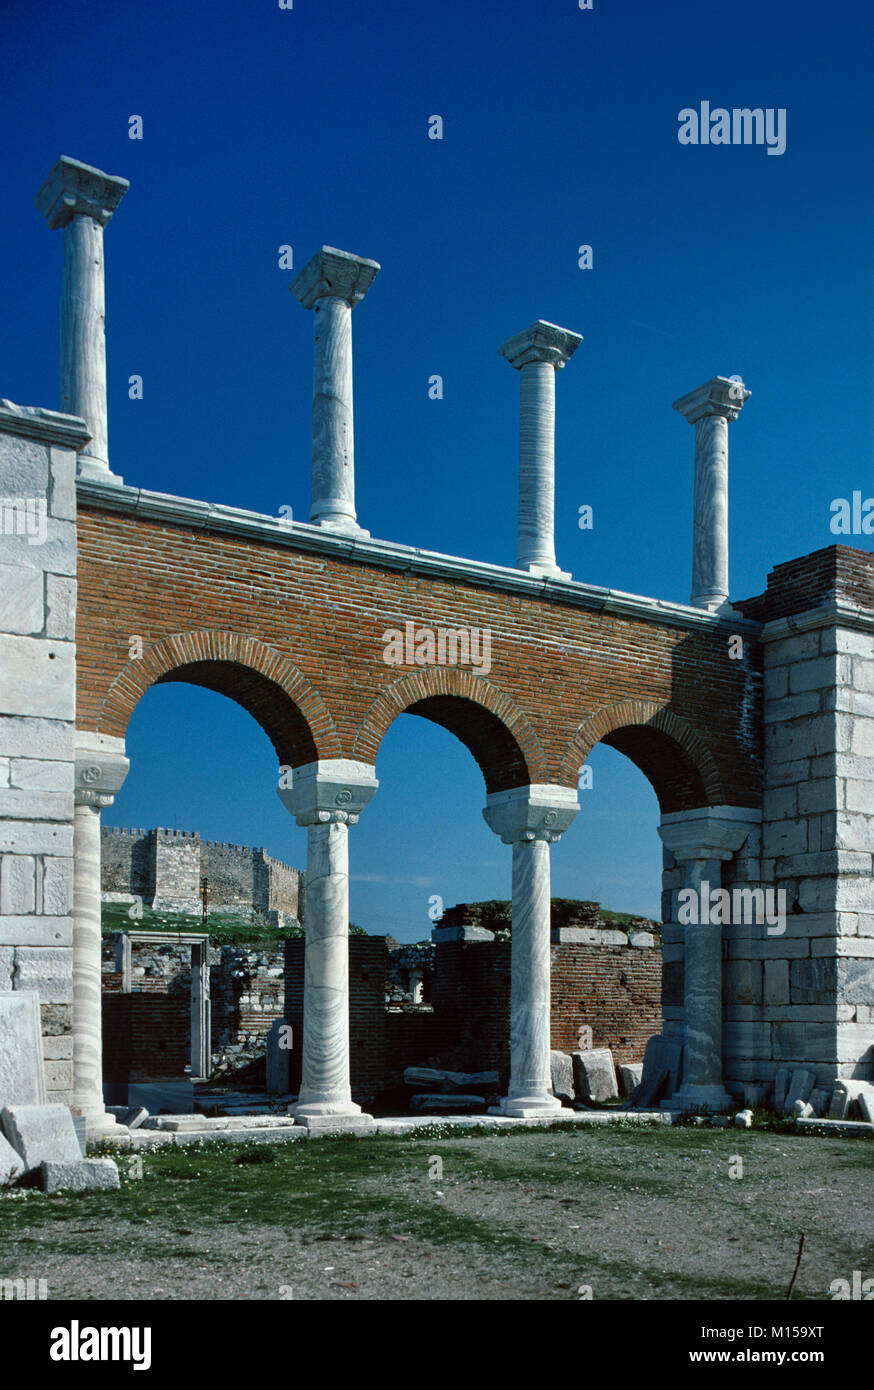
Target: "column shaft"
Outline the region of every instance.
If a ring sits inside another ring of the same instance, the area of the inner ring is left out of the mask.
[[[64,226],[64,267],[62,283],[61,316],[60,410],[84,418],[92,437],[81,453],[108,469],[105,322],[104,233],[101,224],[90,216],[76,215]]]
[[[505,1113],[512,1113],[514,1106],[555,1111],[561,1106],[552,1094],[550,1055],[550,846],[545,839],[519,840],[512,847],[511,1021],[510,1026],[511,1070],[508,1097],[504,1104]]]
[[[722,930],[720,925],[690,923],[686,925],[684,943],[684,1024],[683,1093],[690,1087],[715,1088],[722,1093]],[[721,860],[710,859],[688,861],[687,886],[699,894],[703,882],[708,883],[711,890],[721,885]]]
[[[696,606],[715,607],[728,600],[728,419],[723,415],[707,415],[695,421],[694,500],[692,581],[691,603]]]
[[[307,889],[302,1080],[296,1116],[358,1113],[361,1108],[351,1102],[349,1051],[348,984],[348,825],[334,821],[309,825],[308,833]]]
[[[101,883],[100,808],[95,806],[76,803],[74,813],[73,984],[73,1109],[77,1114],[85,1116],[88,1126],[104,1124],[105,1112],[102,1088],[101,915]]]
[[[532,565],[556,568],[554,540],[554,490],[555,368],[550,361],[532,361],[520,368],[520,435],[519,460],[518,568],[527,569]]]
[[[354,495],[354,449],[351,305],[338,297],[323,297],[315,304],[312,472],[313,486],[310,520],[319,523],[342,525],[356,522]]]

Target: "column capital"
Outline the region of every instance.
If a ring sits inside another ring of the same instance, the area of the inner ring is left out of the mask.
[[[279,798],[290,813],[294,815],[299,826],[307,826],[334,823],[353,825],[378,788],[379,784],[372,765],[345,759],[331,759],[318,761],[293,769],[291,788],[278,788]]]
[[[727,862],[761,824],[762,812],[752,808],[722,805],[705,807],[663,815],[658,830],[663,843],[678,861],[715,859]]]
[[[76,215],[89,216],[105,228],[129,187],[129,181],[118,176],[109,175],[98,169],[63,155],[53,167],[35,198],[35,205],[45,218],[51,231],[63,227]]]
[[[581,335],[543,320],[538,320],[521,332],[507,340],[497,351],[518,371],[533,362],[548,362],[557,370],[563,367],[583,340]]]
[[[490,828],[507,844],[539,840],[555,843],[572,822],[580,809],[576,789],[552,784],[532,784],[490,794],[482,814]]]
[[[129,771],[129,761],[125,755],[123,740],[91,732],[75,730],[75,804],[92,806],[97,809],[104,809],[112,804]]]
[[[691,425],[708,416],[721,416],[730,422],[735,421],[745,402],[752,395],[739,377],[716,376],[674,402],[672,408],[682,414]]]
[[[354,308],[364,297],[380,270],[379,262],[324,245],[301,270],[290,286],[290,290],[306,309],[312,309],[319,299],[330,297],[340,298]]]

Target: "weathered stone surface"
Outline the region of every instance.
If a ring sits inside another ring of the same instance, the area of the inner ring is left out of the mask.
[[[14,1178],[23,1172],[24,1166],[21,1157],[4,1136],[0,1132],[0,1186],[6,1185]]]
[[[813,1114],[820,1117],[828,1115],[831,1096],[831,1091],[827,1089],[815,1087],[811,1092],[809,1098],[809,1103],[812,1109]]]
[[[638,1063],[620,1064],[617,1069],[621,1095],[631,1096],[636,1088],[641,1083],[643,1074],[643,1062]]]
[[[121,1187],[116,1162],[108,1158],[86,1159],[81,1158],[77,1161],[64,1162],[44,1161],[41,1165],[41,1184],[43,1191],[49,1194],[62,1191],[111,1190]]]
[[[553,1095],[564,1101],[572,1102],[575,1098],[573,1061],[570,1055],[560,1051],[551,1051],[550,1058]]]
[[[815,1084],[816,1078],[815,1073],[800,1069],[795,1069],[792,1073],[783,1108],[787,1114],[795,1113],[796,1101],[806,1102]]]
[[[777,1071],[774,1084],[773,1101],[774,1109],[779,1112],[783,1109],[792,1074],[792,1069],[782,1065]]]
[[[71,1113],[67,1107],[59,1104],[19,1105],[4,1108],[0,1113],[0,1128],[9,1142],[22,1158],[26,1172],[45,1162],[74,1163],[80,1160],[80,1149]]]
[[[486,1101],[482,1096],[458,1094],[428,1094],[413,1096],[409,1103],[410,1110],[423,1113],[450,1114],[477,1113],[485,1110]]]
[[[268,1093],[276,1095],[288,1094],[290,1089],[290,1069],[291,1049],[288,1045],[289,1038],[294,1039],[291,1025],[285,1019],[276,1019],[272,1025],[266,1041],[266,1088]]]
[[[862,1119],[873,1125],[874,1125],[874,1085],[866,1083],[861,1083],[859,1089],[857,1097],[857,1102]]]
[[[659,1034],[650,1038],[646,1045],[641,1082],[631,1095],[632,1106],[646,1108],[675,1093],[679,1088],[682,1058],[682,1045],[678,1040]]]
[[[496,1091],[501,1083],[498,1071],[489,1071],[466,1073],[438,1069],[411,1067],[404,1070],[404,1081],[406,1085],[414,1086],[449,1094],[460,1093],[474,1089]]]
[[[601,1048],[572,1053],[575,1091],[582,1100],[606,1101],[618,1095],[617,1080],[611,1051],[607,1048]]]
[[[42,1047],[39,998],[34,991],[23,990],[0,993],[0,1107],[23,1105],[45,1105],[46,1091]]]
[[[745,1109],[735,1114],[734,1123],[737,1128],[748,1129],[752,1128],[753,1112],[749,1109]]]
[[[796,1118],[810,1118],[814,1113],[813,1108],[809,1103],[799,1099],[795,1101],[793,1109]]]

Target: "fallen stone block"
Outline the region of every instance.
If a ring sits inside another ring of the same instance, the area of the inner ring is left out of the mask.
[[[643,1071],[643,1063],[620,1064],[617,1068],[621,1094],[630,1097],[642,1081]]]
[[[874,1085],[863,1083],[858,1095],[858,1104],[862,1119],[869,1123],[874,1124]]]
[[[10,1183],[14,1178],[23,1172],[23,1162],[20,1156],[4,1136],[0,1133],[0,1186]]]
[[[70,1110],[62,1104],[8,1106],[0,1112],[0,1128],[8,1141],[22,1159],[25,1171],[34,1169],[44,1162],[76,1163],[81,1161],[81,1151]]]
[[[572,1053],[575,1092],[582,1100],[605,1101],[610,1100],[618,1095],[617,1081],[611,1050],[607,1048],[602,1048]]]
[[[663,1098],[668,1098],[679,1089],[682,1061],[682,1045],[678,1040],[659,1034],[650,1037],[646,1045],[641,1082],[631,1095],[631,1105],[636,1108],[649,1108]]]
[[[794,1114],[797,1101],[806,1102],[815,1084],[815,1074],[802,1069],[795,1069],[792,1073],[783,1108],[787,1114]]]
[[[794,1111],[796,1118],[809,1118],[813,1116],[814,1112],[812,1107],[809,1103],[799,1099],[795,1101],[794,1107]]]
[[[773,1108],[778,1112],[782,1111],[785,1105],[786,1097],[792,1074],[792,1069],[782,1065],[776,1072],[773,1096]]]
[[[552,1089],[554,1094],[558,1099],[572,1103],[575,1097],[573,1061],[570,1055],[560,1051],[551,1051],[550,1056]]]
[[[34,990],[0,991],[0,1106],[29,1105],[45,1105],[46,1099],[41,1031],[39,994]]]
[[[485,1071],[473,1073],[454,1072],[449,1070],[415,1067],[407,1067],[404,1072],[404,1083],[409,1086],[446,1094],[470,1092],[473,1088],[496,1092],[501,1084],[498,1071]]]
[[[120,1121],[127,1129],[134,1129],[140,1127],[149,1116],[149,1112],[145,1107],[139,1106],[126,1111],[126,1118]]]
[[[483,1097],[476,1095],[455,1094],[451,1095],[431,1094],[413,1096],[409,1103],[410,1110],[418,1113],[437,1114],[465,1114],[485,1111],[486,1102]]]
[[[860,1090],[866,1083],[850,1080],[840,1080],[835,1083],[828,1114],[830,1119],[841,1119],[848,1118],[859,1111],[857,1103]]]
[[[49,1194],[64,1191],[111,1190],[120,1188],[120,1183],[117,1165],[111,1158],[81,1159],[75,1162],[42,1162],[41,1167],[41,1184],[43,1191]]]
[[[822,1117],[827,1116],[831,1097],[831,1092],[823,1088],[814,1087],[809,1096],[809,1103],[815,1116]]]
[[[751,1129],[753,1120],[753,1113],[751,1109],[745,1109],[736,1113],[734,1119],[735,1127],[743,1129]]]

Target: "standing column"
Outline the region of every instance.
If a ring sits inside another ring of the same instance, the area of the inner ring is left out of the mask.
[[[735,420],[751,393],[740,380],[717,376],[672,404],[695,428],[695,451],[692,580],[691,604],[714,611],[727,604],[729,592],[728,507],[728,423]]]
[[[498,351],[520,372],[519,494],[517,567],[530,573],[546,577],[571,577],[557,566],[554,545],[554,482],[555,374],[569,359],[582,340],[580,335],[541,320],[506,342]]]
[[[123,741],[77,731],[74,822],[73,962],[73,1113],[85,1117],[87,1133],[99,1134],[115,1126],[115,1118],[106,1113],[103,1095],[102,1042],[101,882],[101,810],[111,805],[127,774],[129,764],[123,752]]]
[[[550,844],[557,841],[579,811],[576,790],[542,783],[491,794],[483,814],[491,829],[513,848],[512,883],[510,1063],[510,1083],[507,1095],[498,1108],[498,1113],[520,1118],[547,1116],[561,1110],[561,1103],[552,1093],[550,1058],[551,991]]]
[[[710,923],[710,891],[721,888],[722,862],[730,860],[761,820],[750,808],[716,806],[663,815],[658,834],[677,861],[687,864],[685,887],[696,894],[696,909],[684,932],[684,1005],[682,1085],[666,1105],[666,1109],[716,1113],[734,1104],[723,1083],[722,1032],[722,924]]]
[[[305,308],[314,310],[314,361],[311,524],[367,536],[357,523],[355,506],[354,465],[353,393],[351,309],[362,300],[380,269],[379,263],[328,247],[322,247],[292,282],[291,291]]]
[[[349,912],[348,875],[348,831],[379,786],[371,765],[340,759],[319,761],[293,770],[293,787],[279,789],[280,800],[308,832],[302,1076],[299,1099],[293,1110],[296,1120],[311,1130],[371,1129],[372,1121],[351,1098],[349,1041],[348,938]]]
[[[111,471],[108,461],[103,231],[129,186],[128,182],[67,157],[60,158],[34,200],[52,230],[64,228],[64,265],[61,304],[60,410],[84,418],[92,438],[77,457],[79,476],[121,484],[122,478]]]

